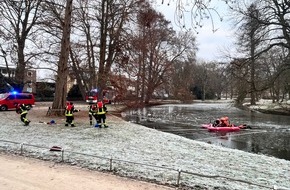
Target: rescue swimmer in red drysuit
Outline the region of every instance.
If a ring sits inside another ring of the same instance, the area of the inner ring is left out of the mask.
[[[230,125],[229,120],[229,118],[227,117],[222,117],[219,119],[215,120],[214,124],[212,125],[215,127],[230,127],[233,125]]]
[[[74,112],[79,112],[80,110],[75,109],[73,103],[74,102],[68,102],[65,110],[66,121],[65,126],[71,125],[71,127],[75,127],[74,122]]]
[[[30,121],[30,119],[29,121],[26,117],[28,113],[29,109],[30,111],[30,106],[24,105],[26,104],[20,104],[16,103],[14,104],[15,106],[17,115],[18,114],[20,114],[20,119],[24,124],[25,126],[29,125]]]
[[[97,124],[94,126],[97,127],[102,128],[102,123],[106,129],[109,126],[106,123],[106,119],[107,107],[102,103],[104,102],[100,101],[98,102],[97,103],[97,109],[96,113],[97,117]]]

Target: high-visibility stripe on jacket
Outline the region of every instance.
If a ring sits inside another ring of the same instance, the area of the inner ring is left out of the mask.
[[[98,116],[99,115],[106,114],[106,111],[105,107],[101,107],[103,108],[98,108],[97,111]]]
[[[20,113],[21,115],[24,114],[28,113],[28,109],[29,109],[26,105],[22,104],[20,105],[18,105],[17,109],[16,107],[16,112]]]
[[[73,106],[69,105],[66,107],[65,116],[73,116],[74,108]]]
[[[24,114],[28,113],[28,111],[26,110],[22,110],[21,108],[21,115]]]
[[[73,112],[70,110],[66,110],[65,115],[66,116],[73,116]]]

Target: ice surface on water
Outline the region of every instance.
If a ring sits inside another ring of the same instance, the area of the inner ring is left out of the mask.
[[[288,140],[290,137],[289,128],[290,130],[290,117],[278,115],[272,115],[241,110],[233,106],[233,104],[228,102],[224,103],[205,103],[183,104],[179,104],[163,105],[154,107],[144,108],[139,112],[142,119],[135,121],[149,127],[163,131],[170,132],[187,138],[200,140],[205,142],[209,142],[230,148],[233,148],[258,153],[262,153],[290,160],[290,155],[287,153],[290,152],[290,146]],[[230,118],[230,122],[237,125],[246,124],[253,128],[250,130],[244,130],[234,134],[236,138],[226,138],[232,134],[221,134],[209,133],[205,130],[200,128],[201,124],[213,122],[216,119],[222,116],[227,116]],[[277,153],[279,149],[284,149],[284,152]],[[283,130],[283,136],[279,133]],[[277,143],[282,140],[282,143]],[[273,144],[270,147],[269,143]]]

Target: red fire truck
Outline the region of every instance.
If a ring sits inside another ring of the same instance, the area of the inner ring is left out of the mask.
[[[89,91],[86,95],[86,102],[90,104],[97,103],[97,102],[99,98],[98,99],[98,94],[99,90],[96,88],[97,89],[93,89]],[[106,104],[111,104],[112,101],[111,100],[113,96],[113,91],[111,90],[103,90],[103,103]]]

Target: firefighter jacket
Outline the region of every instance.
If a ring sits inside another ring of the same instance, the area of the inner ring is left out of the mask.
[[[97,113],[97,106],[94,104],[93,104],[89,106],[89,115],[96,115]]]
[[[98,107],[97,110],[97,115],[102,115],[107,113],[107,109],[105,105],[101,106],[103,107]]]
[[[80,110],[75,109],[73,105],[67,105],[65,111],[65,116],[73,116],[74,111],[75,112],[78,112]]]
[[[30,111],[30,107],[25,105],[26,104],[18,104],[16,107],[16,113],[18,114],[22,114],[20,115],[25,114],[29,113],[28,112],[29,109]]]

